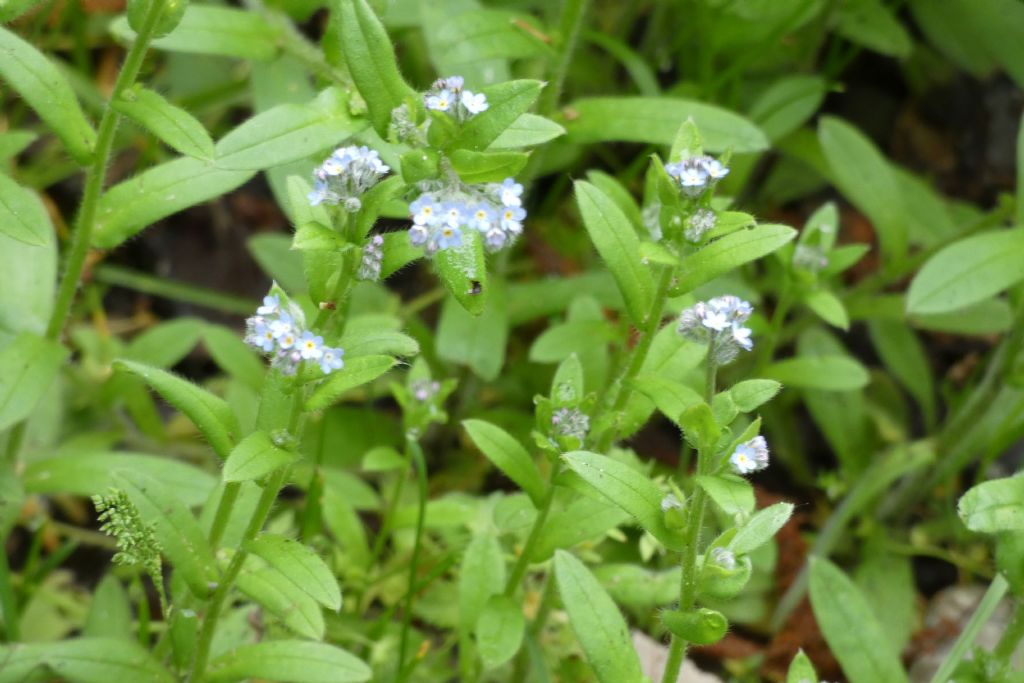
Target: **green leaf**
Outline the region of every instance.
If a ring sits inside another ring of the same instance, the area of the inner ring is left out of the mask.
[[[55,234],[51,232],[46,235],[46,244],[42,246],[32,246],[15,240],[0,231],[0,272],[4,272],[4,283],[0,290],[0,348],[6,345],[20,332],[26,331],[42,335],[46,329],[54,304],[56,284],[57,254]]]
[[[649,478],[625,464],[603,455],[584,451],[575,451],[563,454],[562,458],[569,468],[592,486],[596,492],[631,515],[649,532],[670,550],[682,550],[682,541],[678,533],[668,528],[665,524],[661,508],[663,493]]]
[[[1024,531],[1024,476],[1011,477],[983,482],[967,491],[961,498],[958,504],[958,512],[965,525],[973,531],[985,533],[996,533],[1006,531]]]
[[[97,585],[89,605],[89,610],[82,632],[85,637],[104,637],[115,638],[125,641],[132,641],[134,629],[131,603],[126,592],[117,578],[109,572]]]
[[[479,231],[464,232],[461,247],[440,250],[432,257],[435,269],[443,284],[462,307],[472,315],[479,315],[483,312],[490,289],[487,284],[487,272],[483,241]]]
[[[853,582],[839,569],[825,559],[812,557],[810,567],[810,596],[815,616],[825,638],[851,683],[876,683],[881,680],[890,683],[906,683],[907,677],[901,666],[899,657],[886,637],[863,595]]]
[[[273,640],[239,646],[212,661],[204,677],[210,683],[230,683],[252,679],[270,680],[282,683],[360,683],[371,679],[372,671],[365,663],[345,650],[329,644],[299,640]]]
[[[138,363],[125,360],[115,361],[115,367],[129,372],[139,377],[170,404],[187,416],[206,438],[215,451],[222,459],[226,459],[233,448],[235,440],[239,433],[237,421],[228,404],[222,399],[192,383],[168,372]]]
[[[912,40],[898,18],[879,0],[851,0],[838,6],[836,32],[851,41],[881,54],[895,57],[908,57],[912,49]]]
[[[1014,313],[1008,302],[1000,298],[992,298],[946,313],[922,315],[914,315],[911,321],[914,327],[921,329],[948,332],[960,335],[986,335],[1003,333],[1009,330],[1013,321]]]
[[[489,598],[502,592],[505,582],[505,563],[502,549],[496,535],[491,532],[481,532],[474,535],[466,549],[460,566],[458,590],[459,614],[459,626],[462,633],[467,636],[475,626]]]
[[[119,113],[131,119],[152,133],[170,147],[185,155],[207,160],[214,158],[214,144],[209,134],[201,123],[184,109],[173,105],[156,92],[140,88],[124,90],[119,98],[111,102],[111,107]]]
[[[615,504],[610,504],[604,499],[600,500],[586,496],[578,495],[566,505],[553,511],[540,532],[535,551],[531,560],[535,562],[543,562],[550,558],[555,550],[571,548],[578,544],[600,538],[613,529],[629,520],[630,515]]]
[[[185,581],[192,593],[201,598],[209,595],[212,583],[218,580],[212,553],[203,531],[195,518],[173,489],[167,488],[162,481],[131,470],[117,470],[112,476],[116,488],[123,489],[138,510],[141,518],[145,523],[153,525],[155,535],[162,552]]]
[[[463,426],[475,444],[492,463],[529,495],[535,506],[540,507],[545,496],[545,485],[531,457],[524,447],[503,429],[482,420],[463,420]]]
[[[584,652],[600,683],[641,683],[644,679],[639,660],[633,647],[628,628],[621,614],[602,586],[579,560],[567,552],[559,551],[555,555],[555,573],[560,594],[574,632]]]
[[[175,52],[232,57],[262,61],[270,60],[277,54],[282,31],[271,23],[261,14],[233,8],[190,4],[177,27],[169,34],[151,42],[154,48]],[[130,27],[126,17],[120,17],[110,24],[110,33],[124,42],[133,42],[136,34]]]
[[[345,350],[346,357],[355,357],[369,355],[373,352],[403,357],[410,357],[419,353],[419,343],[411,337],[394,329],[388,329],[393,323],[397,327],[400,322],[389,316],[368,315],[354,317],[347,322],[344,333],[338,345]]]
[[[298,458],[295,454],[277,447],[266,433],[257,431],[244,438],[228,455],[222,471],[222,477],[225,482],[239,482],[259,479],[284,466],[292,463]]]
[[[551,325],[534,340],[529,350],[529,360],[540,363],[558,363],[580,350],[581,344],[588,345],[606,344],[617,339],[616,330],[607,320],[571,320],[567,322]]]
[[[29,417],[53,382],[68,355],[68,351],[58,343],[38,336],[29,332],[23,332],[16,337],[13,342],[0,350],[0,432]]]
[[[773,398],[781,390],[782,386],[778,381],[764,379],[753,379],[739,382],[731,387],[728,391],[738,409],[743,412],[752,412]]]
[[[723,512],[731,517],[739,513],[750,515],[755,510],[755,501],[753,487],[746,479],[730,474],[721,475],[698,475],[694,481],[701,487]]]
[[[838,189],[862,212],[869,218],[878,235],[882,253],[890,259],[900,259],[905,255],[907,246],[907,213],[896,177],[888,163],[875,146],[866,136],[848,123],[833,117],[823,117],[819,125],[819,140]]]
[[[748,554],[771,540],[775,534],[789,519],[794,508],[793,504],[785,503],[777,503],[757,512],[741,527],[729,543],[729,549],[738,554]]]
[[[397,360],[391,356],[377,355],[367,355],[346,360],[343,368],[333,372],[323,381],[317,387],[306,402],[305,407],[306,411],[322,410],[337,402],[347,391],[371,382],[384,374],[397,364]]]
[[[319,94],[313,102],[305,105],[289,103],[281,104],[254,116],[224,136],[216,145],[216,167],[226,170],[257,170],[281,165],[304,158],[316,152],[334,147],[366,127],[366,122],[349,116],[348,96],[341,89],[329,88]]]
[[[0,233],[26,244],[36,246],[46,246],[52,239],[53,226],[43,204],[35,193],[20,186],[8,176],[0,172]]]
[[[926,350],[914,331],[902,321],[881,319],[868,320],[868,330],[871,341],[890,373],[902,383],[921,406],[929,423],[933,420],[936,413],[933,376]]]
[[[480,91],[487,96],[488,109],[473,116],[463,124],[457,142],[459,147],[474,150],[484,150],[490,145],[528,110],[539,96],[543,85],[540,81],[523,79],[511,81],[483,88]]]
[[[613,200],[593,184],[579,180],[574,182],[576,199],[586,228],[592,241],[614,277],[626,303],[627,309],[636,325],[643,324],[651,313],[654,289],[651,273],[643,264],[639,252],[640,243],[636,233],[628,218]]]
[[[817,289],[807,294],[804,298],[804,304],[823,320],[833,326],[843,330],[849,330],[849,316],[842,302],[835,294],[825,289]]]
[[[387,137],[392,110],[417,95],[403,79],[398,67],[389,36],[366,0],[332,0],[332,11],[338,16],[335,24],[339,29],[339,41],[350,73],[355,84],[366,103],[374,129],[383,137]]]
[[[679,381],[660,375],[640,375],[630,382],[635,389],[652,400],[661,412],[671,421],[678,424],[681,416],[685,410],[703,401],[700,395],[692,389]]]
[[[483,608],[476,625],[476,636],[480,656],[486,669],[493,669],[501,666],[512,659],[520,649],[524,637],[525,619],[521,606],[510,597],[500,594],[491,597]]]
[[[177,364],[189,353],[199,340],[202,327],[200,321],[194,318],[181,318],[154,325],[132,339],[123,352],[124,358],[155,367],[168,368]]]
[[[82,166],[90,162],[96,142],[96,134],[83,112],[71,87],[54,63],[39,50],[9,30],[0,26],[0,76],[18,93],[61,140],[70,155]]]
[[[452,297],[446,297],[442,304],[435,343],[438,357],[451,363],[468,366],[477,376],[488,381],[497,379],[504,364],[509,328],[505,303],[504,288],[502,281],[495,281],[490,288],[489,303],[480,314],[475,316],[464,308]]]
[[[142,30],[146,23],[148,13],[153,10],[160,13],[151,29],[151,38],[158,38],[166,35],[175,29],[181,21],[188,6],[188,0],[128,0],[126,13],[129,24],[134,31]]]
[[[867,385],[869,378],[867,370],[858,362],[850,357],[837,355],[825,356],[806,356],[787,359],[774,363],[767,368],[763,374],[784,384],[797,388],[821,389],[831,391],[850,391],[860,389]]]
[[[719,612],[706,608],[700,608],[689,612],[684,612],[676,610],[668,610],[661,613],[661,619],[666,628],[672,633],[687,642],[699,645],[706,645],[716,643],[724,637],[728,629],[728,620]]]
[[[0,659],[3,663],[0,673],[0,681],[7,683],[17,683],[28,680],[41,680],[34,674],[48,670],[69,683],[108,683],[112,681],[130,681],[134,683],[174,683],[176,679],[155,659],[135,641],[117,638],[89,637],[42,643],[20,644],[0,647]]]
[[[980,302],[1024,279],[1024,226],[976,235],[958,241],[942,249],[928,260],[912,280],[907,297],[907,312],[912,315],[944,313]]]
[[[293,296],[299,293],[305,292],[305,277],[303,269],[303,255],[290,249],[291,241],[286,235],[278,233],[260,233],[249,238],[246,245],[253,257],[267,275]]]
[[[336,611],[340,609],[342,604],[342,596],[337,580],[326,564],[313,550],[299,542],[278,535],[263,534],[244,544],[245,549],[264,560],[299,588],[325,607]]]
[[[773,141],[779,140],[799,128],[816,112],[824,99],[827,87],[826,81],[818,76],[799,75],[781,78],[767,88],[757,99],[752,106],[748,117]]]
[[[298,635],[315,640],[320,640],[324,637],[325,625],[320,606],[306,591],[298,587],[288,578],[272,566],[253,569],[246,567],[237,576],[236,585],[240,591],[261,605],[270,613],[280,619],[285,626]]]
[[[163,483],[188,507],[200,506],[209,496],[218,481],[212,475],[196,467],[169,457],[127,452],[84,452],[72,451],[30,462],[22,474],[22,481],[26,491],[45,494],[68,493],[84,496],[89,496],[106,493],[112,484],[111,474],[119,470],[137,472]]]
[[[244,342],[236,331],[219,325],[207,324],[202,327],[202,339],[210,355],[219,367],[230,375],[255,390],[260,390],[266,370],[263,362],[253,349]]]
[[[629,219],[634,228],[642,234],[646,233],[640,208],[627,188],[614,177],[601,171],[592,170],[587,172],[587,179],[616,204]],[[642,250],[645,245],[656,245],[668,252],[661,243],[643,242],[641,246],[641,256],[646,257]],[[671,256],[668,265],[677,265],[678,261],[669,251]]]
[[[521,14],[493,9],[471,9],[459,13],[460,4],[450,7],[427,4],[430,12],[424,20],[423,30],[431,32],[426,38],[433,63],[441,74],[459,73],[468,76],[477,64],[502,60],[550,56],[552,51],[547,45],[522,27],[528,24],[528,17]],[[467,85],[475,88],[481,84],[467,78]],[[430,21],[436,12],[444,21]]]
[[[108,189],[98,202],[96,224],[92,240],[95,247],[110,249],[117,246],[151,224],[181,210],[227,193],[243,184],[255,175],[255,171],[226,170],[199,159],[184,157],[154,166],[139,174]]]
[[[495,152],[480,152],[463,149],[453,150],[449,158],[454,169],[462,181],[469,184],[492,182],[500,182],[506,178],[515,176],[525,165],[528,160],[528,155],[524,153],[503,151]]]
[[[517,118],[489,144],[488,149],[516,149],[540,145],[565,134],[565,129],[560,125],[542,116],[528,113],[524,113]]]
[[[815,671],[809,659],[801,648],[794,657],[791,663],[787,674],[786,683],[818,683],[818,679]]]
[[[792,240],[797,234],[795,230],[787,226],[768,224],[734,232],[712,242],[684,259],[673,292],[686,293],[736,268],[773,252]]]
[[[691,117],[701,133],[705,150],[712,152],[722,152],[730,148],[737,153],[761,151],[768,148],[769,142],[764,133],[747,119],[731,111],[715,106],[681,98],[625,97],[599,97],[576,100],[566,110],[566,127],[570,141],[582,144],[613,141],[639,142],[668,146],[672,144],[681,123]]]
[[[0,24],[8,23],[26,13],[41,2],[43,0],[6,0],[0,4]]]

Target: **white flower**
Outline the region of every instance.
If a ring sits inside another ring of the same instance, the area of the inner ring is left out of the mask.
[[[742,348],[748,351],[752,350],[753,344],[751,337],[752,333],[752,329],[743,326],[733,325],[731,335],[734,342]]]
[[[730,324],[727,313],[710,309],[706,314],[702,321],[702,324],[709,329],[719,332],[730,326]]]
[[[450,110],[454,98],[452,93],[446,89],[440,91],[434,95],[428,95],[425,103],[427,108],[433,110],[446,112]]]
[[[740,474],[746,474],[767,468],[769,461],[769,450],[765,438],[759,435],[742,444],[738,445],[728,460],[735,471]]]
[[[669,493],[664,496],[659,506],[664,513],[671,509],[683,509],[683,505],[673,493]]]
[[[757,470],[756,464],[748,450],[741,446],[739,446],[730,457],[730,463],[737,474],[747,474]]]
[[[728,175],[729,169],[722,164],[718,160],[708,156],[704,156],[700,158],[701,164],[709,177],[714,180],[719,180]]]
[[[299,339],[298,348],[303,360],[319,360],[323,353],[323,338],[308,330],[303,333]]]
[[[464,90],[461,95],[461,102],[464,108],[472,115],[480,113],[488,109],[489,106],[486,100],[486,96],[481,93],[474,93],[468,90]]]
[[[280,335],[276,335],[276,338],[278,346],[281,350],[288,350],[295,346],[296,342],[296,333],[289,324],[287,328],[282,331]]]
[[[501,185],[497,186],[498,196],[503,206],[510,207],[519,207],[522,205],[521,196],[523,192],[523,186],[515,181],[513,178],[506,178]]]
[[[280,297],[277,295],[268,295],[263,298],[262,305],[257,308],[257,315],[263,316],[276,315],[281,311],[280,302]]]
[[[275,339],[280,339],[286,335],[295,335],[295,330],[291,315],[282,311],[279,315],[277,319],[271,322],[270,327]]]
[[[344,364],[342,357],[344,353],[342,349],[324,346],[322,349],[322,353],[319,359],[320,368],[324,374],[329,374],[334,371],[342,368]]]

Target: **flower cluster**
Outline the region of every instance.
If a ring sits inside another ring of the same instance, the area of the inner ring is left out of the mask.
[[[263,298],[263,305],[257,309],[257,314],[246,321],[247,332],[244,342],[272,357],[272,365],[285,374],[294,374],[303,360],[318,364],[324,375],[343,368],[343,350],[325,345],[322,337],[309,330],[304,330],[302,311],[295,307],[284,310],[278,295],[270,295]]]
[[[115,537],[118,551],[113,558],[115,564],[141,567],[156,581],[161,575],[161,549],[153,527],[143,521],[137,509],[123,490],[111,489],[107,495],[93,495],[92,500],[95,508],[99,514],[97,519],[101,522],[100,531]]]
[[[464,79],[460,76],[453,76],[436,80],[431,89],[424,96],[425,107],[430,110],[445,112],[461,122],[488,109],[489,105],[484,94],[476,93],[464,88]]]
[[[712,348],[714,362],[724,364],[734,359],[740,348],[749,351],[753,348],[750,328],[742,326],[754,309],[749,303],[731,295],[712,298],[706,302],[700,302],[682,312],[677,329],[686,338],[699,343],[708,343]]]
[[[443,249],[456,248],[462,245],[464,231],[476,231],[481,234],[488,249],[494,252],[512,243],[522,232],[526,211],[522,206],[521,195],[524,187],[511,178],[507,178],[501,183],[492,183],[481,186],[471,186],[461,191],[446,193],[425,192],[408,206],[413,222],[409,235],[412,245],[424,247],[428,255]]]
[[[381,161],[377,152],[366,147],[347,146],[338,149],[313,171],[315,187],[307,196],[312,207],[321,204],[340,205],[348,212],[358,211],[361,206],[360,196],[377,183],[391,169]]]
[[[410,383],[410,388],[413,398],[422,403],[427,401],[436,396],[441,391],[441,383],[435,380],[423,379],[415,380]]]
[[[589,431],[589,416],[575,408],[560,408],[552,415],[551,420],[552,425],[556,434],[563,436],[572,437],[583,441],[586,437]]]
[[[361,280],[374,282],[380,279],[383,257],[383,245],[384,241],[382,235],[374,235],[364,247],[362,253],[360,264],[357,274],[357,278]]]
[[[738,445],[729,458],[730,464],[735,472],[742,475],[767,468],[769,463],[769,450],[765,438],[759,435],[748,441]]]
[[[691,197],[698,197],[729,173],[729,169],[716,159],[705,155],[701,155],[682,160],[678,162],[666,164],[665,169],[668,174],[680,187],[685,194]]]
[[[715,227],[717,223],[717,214],[712,210],[702,208],[693,213],[687,220],[684,235],[685,239],[694,243],[700,242],[701,238]]]
[[[828,257],[820,247],[810,245],[800,244],[795,247],[792,262],[794,267],[816,273],[827,266],[829,262]]]

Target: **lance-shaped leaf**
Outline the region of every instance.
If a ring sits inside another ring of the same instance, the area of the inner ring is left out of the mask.
[[[481,92],[487,97],[488,109],[473,116],[464,123],[456,141],[459,147],[474,150],[484,150],[512,125],[523,114],[529,109],[539,96],[542,88],[541,82],[533,80],[515,80],[483,88]]]
[[[51,239],[53,228],[49,217],[42,203],[35,193],[20,186],[8,176],[0,172],[0,232],[25,244],[44,247]]]
[[[438,251],[432,258],[438,277],[460,305],[473,315],[480,315],[483,311],[489,291],[483,241],[480,233],[474,230],[462,233],[462,246]]]
[[[998,479],[984,482],[968,490],[958,503],[958,512],[967,527],[975,532],[994,533],[1008,531],[1019,532],[1024,530],[1024,476],[1020,476]]]
[[[580,561],[564,550],[555,553],[555,573],[560,594],[574,632],[584,652],[600,683],[639,683],[645,679],[625,621],[615,604],[598,581]]]
[[[857,361],[847,356],[835,355],[826,356],[804,356],[782,360],[771,365],[766,369],[764,374],[788,386],[833,391],[851,391],[864,387],[870,379],[867,370]]]
[[[230,453],[226,460],[222,473],[225,482],[239,482],[259,479],[284,466],[290,464],[296,460],[296,455],[285,450],[277,447],[266,433],[257,431],[243,439]]]
[[[596,186],[586,181],[575,181],[576,199],[586,228],[592,241],[613,275],[626,303],[630,316],[637,325],[642,324],[651,313],[654,289],[651,273],[641,260],[639,239],[630,221],[617,204]]]
[[[330,406],[350,390],[368,383],[376,379],[384,374],[397,364],[397,360],[391,356],[377,355],[367,355],[345,360],[344,367],[339,370],[332,372],[330,376],[319,385],[306,402],[306,410],[320,410]]]
[[[171,373],[139,363],[125,360],[115,361],[115,367],[125,370],[139,377],[170,404],[187,416],[207,439],[217,454],[222,458],[227,458],[233,447],[239,430],[236,418],[228,404],[222,399],[194,384]]]
[[[496,669],[512,659],[519,650],[523,640],[525,628],[525,621],[521,604],[502,594],[490,597],[476,623],[476,634],[480,656],[486,669]]]
[[[28,332],[24,332],[0,351],[0,432],[28,417],[32,412],[51,384],[68,355],[68,351],[57,343]]]
[[[906,683],[907,678],[891,640],[887,638],[863,594],[843,572],[825,559],[812,557],[810,567],[810,596],[816,619],[825,638],[851,683]]]
[[[0,75],[32,108],[62,141],[70,155],[81,165],[89,164],[96,141],[96,133],[86,118],[70,85],[52,61],[36,48],[6,28],[0,27]]]
[[[538,508],[544,496],[545,487],[536,466],[526,450],[517,440],[501,428],[482,420],[464,420],[463,425],[473,441],[485,456],[528,495]]]
[[[118,470],[113,476],[114,485],[126,492],[146,524],[151,524],[162,552],[170,561],[175,571],[179,572],[193,594],[201,598],[209,595],[211,584],[217,580],[217,574],[212,553],[202,529],[196,519],[181,500],[163,482],[130,470]]]
[[[680,535],[665,525],[661,505],[664,495],[655,483],[644,475],[625,464],[603,455],[585,451],[575,451],[564,454],[562,458],[568,467],[593,487],[595,491],[634,517],[642,526],[670,550],[682,550],[682,541]]]
[[[711,243],[683,259],[679,277],[674,289],[676,293],[687,293],[704,284],[740,266],[760,258],[777,250],[796,236],[796,231],[788,226],[769,224],[733,232]]]
[[[789,519],[792,514],[794,506],[788,503],[777,503],[759,511],[750,518],[736,533],[728,545],[729,549],[738,554],[747,554],[768,542]]]
[[[237,586],[240,591],[263,606],[266,610],[278,618],[291,630],[298,635],[315,640],[323,639],[325,627],[322,611],[318,603],[283,574],[273,567],[263,567],[258,569],[244,568],[237,577]]]
[[[374,129],[383,137],[387,136],[392,110],[401,105],[408,98],[416,97],[415,93],[403,79],[399,70],[390,39],[383,26],[366,0],[333,0],[332,7],[338,17],[339,40],[350,74],[366,103]]]
[[[326,564],[313,550],[299,542],[278,535],[263,534],[245,544],[246,550],[260,557],[277,570],[297,587],[328,609],[337,610],[341,609],[342,599],[341,592],[336,579]]]
[[[176,52],[224,56],[257,60],[270,60],[277,54],[282,30],[273,24],[262,14],[235,8],[190,4],[176,28],[167,35],[152,41],[153,48]],[[135,33],[130,27],[127,17],[120,17],[110,24],[110,33],[127,43],[135,40]]]
[[[124,90],[121,96],[111,102],[111,108],[145,128],[170,147],[185,155],[207,160],[213,159],[214,154],[214,144],[204,126],[193,116],[185,110],[172,104],[156,92],[139,88]]]
[[[360,683],[371,680],[372,671],[364,662],[345,650],[329,644],[299,640],[273,640],[258,643],[238,646],[212,661],[204,677],[208,683],[231,683],[244,680],[259,680],[278,681],[282,683]]]
[[[147,651],[134,640],[108,637],[86,637],[45,643],[17,644],[0,647],[0,681],[7,683],[18,683],[22,681],[53,680],[44,673],[51,670],[63,680],[79,683],[99,683],[107,681],[122,681],[136,683],[173,683],[176,679]]]
[[[1024,227],[975,235],[956,242],[942,249],[928,260],[911,282],[907,298],[907,312],[913,315],[946,313],[975,304],[996,294],[1024,279]]]

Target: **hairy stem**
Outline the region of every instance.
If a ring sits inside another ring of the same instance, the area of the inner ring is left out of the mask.
[[[549,114],[556,109],[560,100],[567,75],[579,38],[586,14],[592,0],[564,0],[560,21],[559,30],[561,37],[560,51],[558,60],[538,104],[538,111],[543,114]]]
[[[416,469],[418,486],[418,506],[413,549],[409,565],[408,589],[405,599],[399,649],[400,664],[397,680],[404,681],[411,673],[417,661],[415,657],[406,662],[406,650],[416,592],[415,590],[426,510],[426,505],[428,493],[428,484],[426,463],[421,449],[414,439],[407,436],[407,445]]]
[[[553,481],[549,485],[528,536],[526,542],[506,583],[504,594],[509,597],[513,597],[524,577],[528,568],[545,523],[551,509],[554,498],[556,487]]]

